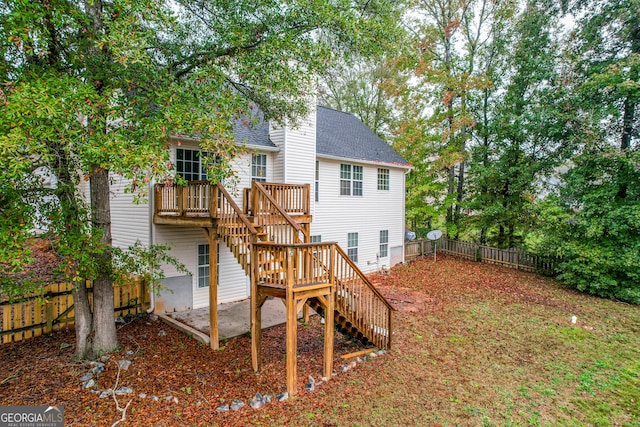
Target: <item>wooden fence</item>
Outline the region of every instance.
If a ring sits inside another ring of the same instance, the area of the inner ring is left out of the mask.
[[[49,284],[39,293],[11,300],[0,300],[0,311],[2,318],[0,333],[3,343],[18,341],[61,330],[66,330],[74,327],[73,292],[71,283]],[[145,283],[137,279],[128,285],[114,287],[114,304],[115,310],[114,317],[119,316],[133,315],[143,312],[147,300]],[[90,304],[93,303],[91,282],[87,280],[86,285],[89,291]]]
[[[520,249],[500,249],[493,247],[485,246],[470,242],[460,241],[441,238],[436,243],[437,245],[436,249],[438,253],[454,255],[467,259],[497,265],[505,266],[525,271],[536,272],[544,274],[553,274],[557,266],[559,259],[555,257],[535,255]],[[422,239],[418,239],[405,244],[405,259],[409,261],[419,257],[433,254],[433,248],[434,242]]]

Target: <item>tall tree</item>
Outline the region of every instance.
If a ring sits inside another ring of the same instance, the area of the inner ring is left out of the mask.
[[[118,346],[113,319],[113,281],[124,274],[128,263],[125,254],[111,246],[109,191],[109,175],[114,172],[132,180],[132,190],[144,191],[151,178],[163,179],[172,167],[168,162],[167,139],[172,132],[200,138],[202,149],[217,152],[217,166],[207,172],[216,181],[232,174],[229,163],[237,151],[231,125],[236,117],[249,115],[251,106],[257,103],[268,118],[293,120],[307,110],[315,75],[324,72],[338,56],[354,51],[365,56],[379,49],[376,39],[382,39],[398,20],[393,5],[383,0],[291,1],[285,5],[275,0],[246,1],[192,0],[160,1],[87,0],[75,3],[62,0],[23,1],[9,0],[0,5],[0,69],[2,113],[0,117],[0,157],[1,262],[18,272],[24,265],[14,261],[38,216],[46,218],[70,278],[86,277],[94,281],[93,312],[82,280],[76,280],[74,299],[78,358],[111,351]],[[53,173],[58,181],[54,189],[44,186],[41,174]],[[3,293],[14,282],[5,279]]]
[[[328,107],[351,113],[357,116],[365,124],[379,136],[389,140],[391,129],[395,120],[395,112],[391,100],[387,95],[384,88],[399,77],[393,68],[387,64],[387,60],[383,58],[367,61],[361,58],[356,58],[350,63],[340,63],[322,78],[320,87],[319,102]]]
[[[640,122],[640,2],[636,0],[608,0],[576,3],[574,10],[579,17],[569,48],[572,82],[577,101],[571,105],[582,122],[582,132],[575,134],[576,149],[556,200],[546,205],[547,249],[556,252],[563,257],[559,278],[581,290],[597,295],[640,303],[640,168],[638,135]]]
[[[504,40],[496,40],[502,53],[502,75],[498,77],[493,71],[494,86],[492,90],[483,94],[482,107],[479,111],[478,144],[472,148],[473,158],[470,167],[473,195],[470,205],[475,214],[469,219],[479,230],[479,239],[482,244],[489,242],[500,247],[512,247],[521,245],[524,237],[535,219],[533,206],[542,179],[562,158],[558,155],[569,130],[564,120],[564,91],[558,88],[558,45],[553,36],[555,16],[558,11],[543,2],[529,0],[508,30],[508,36],[512,41],[508,50],[504,50]]]
[[[398,123],[396,145],[416,168],[410,178],[417,184],[410,188],[409,195],[412,205],[408,206],[408,216],[420,212],[437,217],[444,213],[449,237],[457,238],[460,231],[460,222],[465,204],[465,176],[467,168],[468,146],[476,122],[470,110],[470,101],[491,84],[484,69],[478,66],[480,52],[490,39],[490,28],[494,22],[494,16],[510,2],[494,2],[486,0],[424,0],[416,3],[408,18],[408,25],[413,35],[412,43],[407,44],[408,48],[397,61],[400,68],[408,71],[410,77],[404,87],[395,87],[390,91],[395,97],[403,119]],[[431,205],[431,209],[424,209],[425,204]]]

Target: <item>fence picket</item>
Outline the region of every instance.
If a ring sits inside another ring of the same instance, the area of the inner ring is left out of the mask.
[[[2,313],[2,322],[0,331],[2,344],[26,339],[72,327],[74,323],[73,296],[73,287],[71,283],[47,284],[40,293],[21,297],[12,303],[7,300],[0,300],[0,309]],[[122,316],[139,313],[146,302],[144,296],[145,289],[143,281],[136,280],[126,285],[117,287],[114,291],[114,316]],[[90,304],[94,304],[91,291],[89,297]],[[91,284],[86,282],[90,290]]]
[[[500,265],[509,267],[524,271],[535,272],[549,273],[553,272],[557,265],[559,259],[531,254],[523,250],[514,248],[504,249],[480,245],[475,243],[441,238],[436,242],[439,253],[455,255],[463,258],[482,262],[494,265]],[[433,253],[432,245],[423,239],[420,239],[405,243],[405,259],[408,261]]]

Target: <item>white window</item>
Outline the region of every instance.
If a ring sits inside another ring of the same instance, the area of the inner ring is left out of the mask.
[[[197,269],[197,278],[198,288],[202,288],[209,287],[210,269],[209,256],[210,258],[210,248],[209,244],[198,244]],[[219,271],[220,252],[218,249],[217,256],[217,264],[218,268],[217,271]]]
[[[340,164],[340,195],[344,195],[363,196],[363,167],[354,165],[344,164]]]
[[[351,260],[356,263],[358,262],[358,234],[357,232],[355,233],[348,233],[347,252],[348,255]]]
[[[389,169],[379,168],[378,169],[378,190],[387,191],[389,190]]]
[[[314,188],[315,194],[315,202],[318,202],[319,200],[319,161],[316,161],[315,168],[315,190]]]
[[[267,170],[267,154],[252,154],[251,171],[251,177],[252,181],[266,182]]]
[[[322,242],[322,240],[321,235],[312,235],[314,236],[310,236],[310,242],[313,243],[318,243]]]
[[[207,175],[205,170],[204,170],[202,161],[206,154],[196,149],[192,149],[176,148],[176,173],[187,181],[207,180]]]
[[[210,269],[209,259],[209,255],[210,249],[209,244],[198,244],[197,269],[197,278],[198,288],[203,288],[209,286]]]
[[[388,230],[381,230],[380,233],[380,240],[379,255],[382,259],[388,256]]]

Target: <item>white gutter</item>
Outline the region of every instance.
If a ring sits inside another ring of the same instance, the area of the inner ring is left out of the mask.
[[[412,168],[406,170],[404,174],[403,185],[402,192],[403,192],[402,215],[403,220],[402,231],[402,262],[404,265],[405,261],[405,242],[404,233],[406,230],[407,221],[406,223],[406,178],[409,173],[413,170],[413,166]]]
[[[407,164],[393,163],[378,161],[374,161],[361,159],[349,158],[338,156],[329,155],[318,153],[316,151],[316,158],[320,158],[330,160],[344,161],[344,162],[364,164],[371,165],[382,166],[403,169],[409,171],[415,168],[411,165]]]
[[[247,143],[240,142],[236,141],[234,145],[244,148],[260,150],[260,151],[279,152],[280,148],[276,146],[272,147],[272,146],[259,145]],[[200,139],[186,136],[178,135],[172,135],[168,138],[173,141],[182,141],[198,144],[202,141]]]

